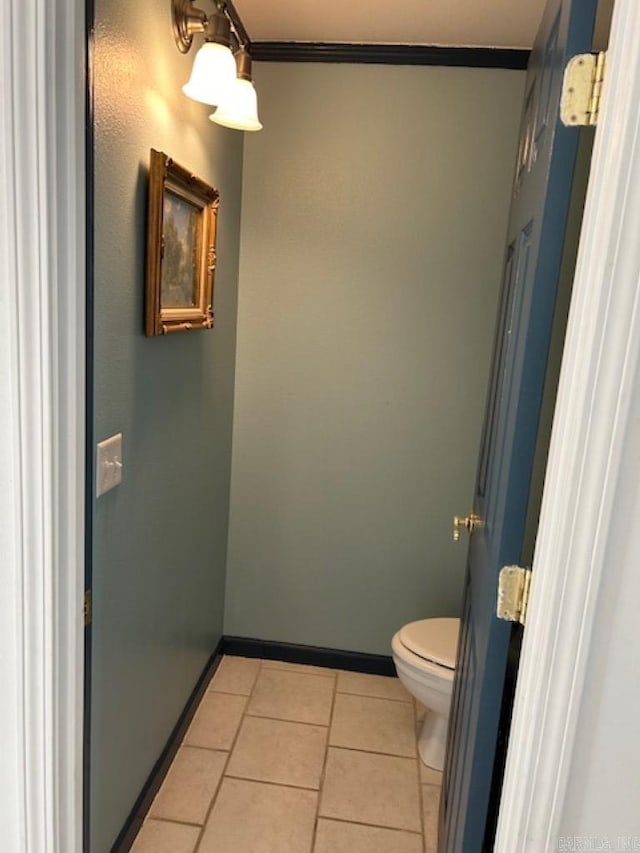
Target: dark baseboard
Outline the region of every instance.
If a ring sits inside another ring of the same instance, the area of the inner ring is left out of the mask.
[[[466,47],[449,47],[433,45],[371,44],[302,42],[251,41],[251,56],[254,61],[374,64],[488,68],[523,70],[527,68],[530,52],[526,50],[502,48]]]
[[[392,657],[387,656],[271,641],[249,638],[227,636],[223,637],[223,654],[289,662],[380,675],[395,676],[396,672]]]
[[[205,667],[180,716],[158,760],[154,766],[120,833],[111,849],[111,853],[128,853],[141,828],[148,811],[168,771],[197,708],[221,660],[225,638],[221,638]]]

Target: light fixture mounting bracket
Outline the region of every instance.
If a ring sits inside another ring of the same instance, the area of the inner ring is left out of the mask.
[[[204,32],[208,19],[206,13],[193,5],[194,0],[172,0],[171,6],[172,12],[172,29],[176,45],[181,53],[187,53],[191,46],[194,34]]]

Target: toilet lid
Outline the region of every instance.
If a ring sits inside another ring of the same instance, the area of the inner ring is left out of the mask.
[[[420,657],[451,669],[455,669],[458,637],[460,620],[453,618],[435,618],[415,621],[404,626],[399,633],[400,640],[405,647]]]

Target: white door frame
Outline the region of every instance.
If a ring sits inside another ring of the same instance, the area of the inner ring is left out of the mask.
[[[0,4],[0,108],[0,462],[2,469],[0,496],[0,683],[0,835],[6,848],[32,853],[68,853],[81,850],[83,629],[82,620],[84,501],[84,232],[84,3],[80,0],[11,0]],[[640,161],[637,108],[640,99],[640,8],[635,0],[616,0],[604,108],[596,140],[541,517],[529,619],[525,635],[496,845],[497,851],[546,850],[558,824],[573,746],[573,740],[611,517],[616,508],[622,442],[628,427],[628,386],[640,364],[640,316],[636,305],[640,251],[636,230],[640,217],[640,181],[632,179]]]
[[[85,185],[84,146],[85,111],[84,0],[5,0],[0,5],[0,433],[0,734],[0,836],[3,849],[28,853],[71,853],[82,849],[83,569],[84,564],[85,300]]]
[[[640,368],[640,159],[640,4],[635,0],[616,0],[601,115],[596,135],[553,429],[535,557],[529,614],[524,634],[495,850],[507,852],[556,850],[568,781],[575,787],[582,782],[570,776],[583,688],[598,650],[590,648],[613,542],[620,548],[620,524],[614,532],[613,523],[626,512],[630,493],[620,475],[639,460],[626,458],[622,448],[631,431],[639,429],[630,416],[630,403]],[[629,537],[637,534],[637,521],[629,518]],[[627,743],[626,748],[640,755],[637,743]],[[637,797],[637,789],[623,791],[622,796]],[[599,784],[610,785],[613,781],[605,776]]]

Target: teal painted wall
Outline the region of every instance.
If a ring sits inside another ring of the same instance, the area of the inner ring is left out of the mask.
[[[470,509],[488,373],[524,79],[522,72],[471,69],[256,63],[255,72],[265,130],[245,139],[236,387],[225,633],[259,638],[386,654],[393,631],[411,619],[459,613],[466,545],[451,541],[452,516]]]
[[[124,437],[124,484],[95,501],[91,810],[92,853],[107,853],[121,828],[222,631],[232,419],[243,134],[218,128],[208,120],[208,108],[188,100],[179,89],[188,76],[193,57],[179,54],[171,38],[170,3],[147,0],[96,0],[95,67],[95,440],[122,430]],[[143,336],[143,315],[148,163],[150,146],[164,151],[221,190],[215,299],[216,325],[213,331],[178,334],[149,340]]]

